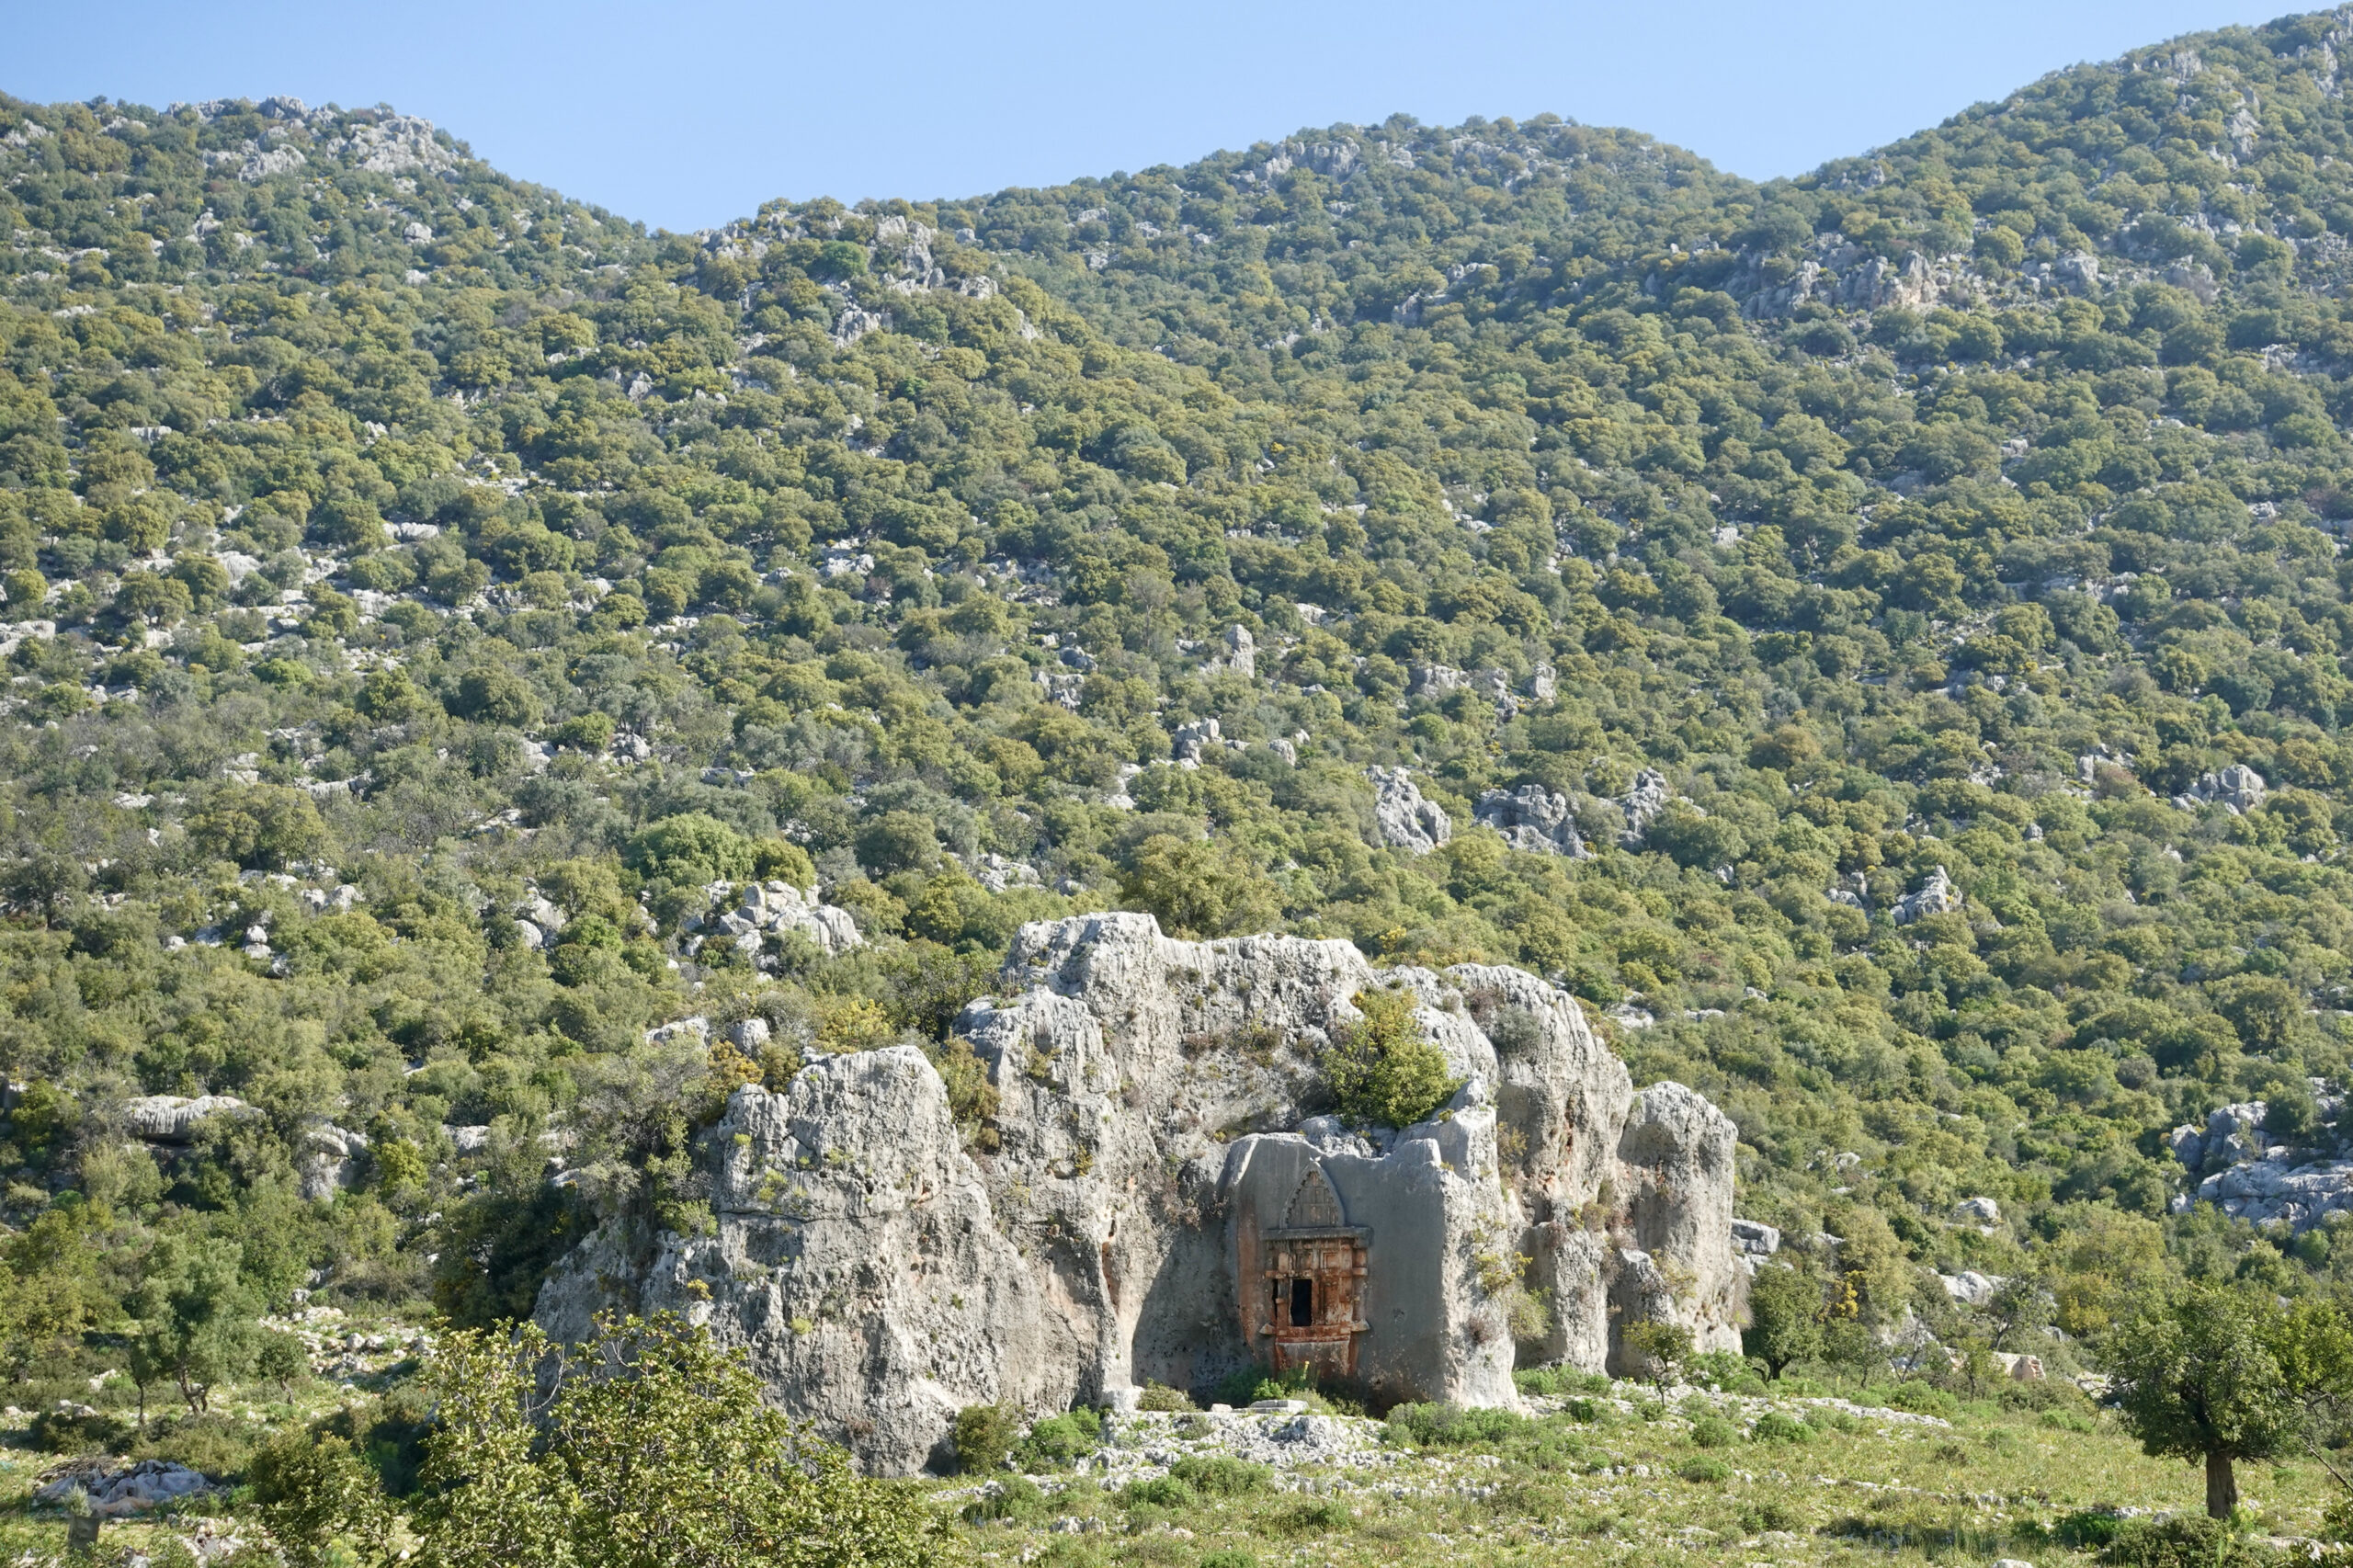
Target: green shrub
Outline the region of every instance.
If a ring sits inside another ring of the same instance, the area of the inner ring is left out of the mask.
[[[1222,1549],[1204,1554],[1199,1560],[1199,1568],[1257,1568],[1256,1559],[1249,1553],[1238,1549]]]
[[[36,1415],[30,1424],[31,1443],[37,1450],[47,1453],[77,1454],[117,1451],[128,1441],[131,1431],[128,1424],[104,1413],[78,1415],[46,1410]]]
[[[1752,1440],[1758,1443],[1780,1443],[1802,1444],[1811,1441],[1814,1430],[1807,1423],[1781,1411],[1768,1411],[1759,1416],[1753,1425],[1750,1435]]]
[[[1690,1357],[1684,1368],[1686,1378],[1694,1384],[1724,1392],[1747,1395],[1763,1393],[1765,1381],[1756,1366],[1745,1358],[1727,1351],[1711,1351]]]
[[[1399,1128],[1409,1126],[1434,1114],[1461,1085],[1449,1075],[1445,1052],[1426,1039],[1416,1017],[1417,998],[1405,989],[1360,991],[1353,999],[1362,1021],[1335,1028],[1319,1062],[1343,1117],[1353,1124]]]
[[[1026,1520],[1044,1513],[1048,1503],[1041,1490],[1026,1477],[1015,1473],[994,1482],[962,1511],[967,1522],[981,1523],[1005,1519]]]
[[[1032,1471],[1064,1469],[1098,1445],[1101,1435],[1101,1417],[1092,1409],[1081,1407],[1035,1425],[1023,1441],[1015,1449],[1014,1458],[1022,1470]]]
[[[1519,1369],[1513,1373],[1515,1385],[1522,1394],[1543,1397],[1607,1392],[1610,1382],[1606,1376],[1584,1373],[1566,1367],[1549,1366]]]
[[[1766,1531],[1794,1531],[1803,1527],[1804,1516],[1793,1505],[1779,1499],[1766,1499],[1744,1509],[1740,1517],[1740,1528],[1745,1533],[1760,1533]]]
[[[1016,1413],[1001,1405],[973,1405],[959,1410],[950,1433],[959,1471],[967,1474],[986,1473],[1002,1468],[1019,1434]]]
[[[1279,1532],[1290,1534],[1320,1533],[1347,1528],[1352,1517],[1344,1505],[1332,1498],[1311,1498],[1301,1501],[1270,1518],[1269,1524]]]
[[[1730,1422],[1719,1416],[1709,1415],[1692,1423],[1690,1437],[1695,1445],[1704,1449],[1715,1449],[1732,1446],[1739,1440],[1739,1432]]]
[[[1271,1483],[1271,1468],[1227,1455],[1194,1455],[1180,1460],[1170,1468],[1170,1476],[1211,1495],[1234,1496],[1269,1489]]]
[[[152,1423],[147,1433],[131,1445],[129,1452],[131,1458],[169,1460],[215,1477],[242,1476],[251,1462],[262,1433],[256,1425],[217,1415],[185,1415],[171,1421]],[[121,1444],[111,1445],[119,1452]]]
[[[1493,1446],[1521,1431],[1529,1423],[1515,1412],[1494,1408],[1467,1408],[1436,1403],[1396,1405],[1390,1413],[1387,1425],[1392,1433],[1422,1447],[1484,1445]]]
[[[1911,1380],[1898,1384],[1882,1395],[1885,1404],[1893,1409],[1949,1418],[1958,1412],[1959,1403],[1955,1395],[1932,1384],[1917,1380]]]
[[[1614,1407],[1596,1399],[1580,1397],[1569,1400],[1565,1407],[1566,1413],[1574,1419],[1586,1425],[1607,1425],[1615,1414]]]
[[[2092,1417],[2080,1412],[2056,1408],[2042,1411],[2038,1419],[2038,1425],[2047,1428],[2082,1434],[2089,1434],[2097,1431],[2097,1422]]]
[[[1851,1434],[1862,1430],[1864,1424],[1861,1419],[1849,1412],[1818,1405],[1808,1407],[1804,1414],[1803,1419],[1806,1425],[1819,1431],[1834,1431]]]
[[[1173,1475],[1137,1481],[1127,1484],[1119,1494],[1119,1502],[1124,1507],[1153,1506],[1173,1509],[1191,1508],[1199,1503],[1199,1495],[1190,1484]]]
[[[2125,1520],[2117,1514],[2102,1509],[2079,1510],[2063,1517],[2052,1528],[2052,1538],[2063,1545],[2078,1551],[2099,1551],[2112,1543]]]
[[[1192,1399],[1183,1392],[1154,1381],[1146,1384],[1137,1403],[1141,1411],[1158,1413],[1192,1413],[1198,1408]]]
[[[1733,1468],[1723,1460],[1711,1456],[1699,1456],[1686,1461],[1677,1471],[1683,1480],[1696,1483],[1715,1483],[1723,1482],[1731,1476]]]
[[[2236,1536],[2227,1522],[2211,1519],[2201,1514],[2179,1514],[2165,1519],[2139,1517],[2120,1521],[2102,1556],[2102,1561],[2126,1568],[2253,1568],[2264,1559]]]

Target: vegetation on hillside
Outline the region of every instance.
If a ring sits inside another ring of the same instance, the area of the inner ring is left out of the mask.
[[[2124,1316],[2128,1289],[2167,1271],[2292,1297],[2353,1271],[2340,1221],[2293,1236],[2188,1208],[2162,1131],[2251,1096],[2315,1112],[2307,1080],[2345,1078],[2353,981],[2353,700],[2347,239],[2353,228],[2353,132],[2325,17],[2197,37],[2062,74],[1868,156],[1759,187],[1643,137],[1552,119],[1333,128],[1195,164],[959,202],[776,205],[710,236],[659,235],[495,174],[442,134],[383,110],[0,103],[1,1062],[9,1080],[0,1344],[38,1403],[109,1366],[186,1395],[248,1374],[266,1346],[227,1321],[312,1299],[492,1324],[527,1313],[542,1270],[600,1213],[686,1231],[706,1223],[693,1138],[736,1083],[783,1080],[809,1052],[924,1040],[986,1147],[987,1089],[944,1037],[1022,921],[1124,904],[1193,937],[1274,929],[1351,939],[1385,962],[1518,962],[1585,997],[1642,1078],[1691,1082],[1739,1121],[1745,1212],[1843,1245],[1821,1261],[1825,1334],[1919,1316],[1950,1343],[2066,1350]],[[865,934],[855,952],[699,941],[708,883],[811,886]],[[1518,852],[1473,818],[1482,792],[1527,784],[1569,801],[1591,858]],[[1405,767],[1457,830],[1427,857],[1381,844],[1369,767]],[[178,1144],[134,1135],[133,1097],[234,1096]],[[2188,792],[2232,764],[2271,787],[2244,815]],[[1621,842],[1621,800],[1645,767],[1667,779],[1665,812]],[[1927,1268],[2024,1281],[1986,1311],[1956,1306]],[[649,1028],[694,1013],[767,1025],[722,1046]],[[210,1312],[174,1350],[150,1318],[187,1285]],[[1962,902],[1898,926],[1894,906],[1943,867]],[[364,1136],[316,1200],[300,1184],[333,1130]],[[1971,1196],[1996,1199],[2002,1224],[1950,1221]]]

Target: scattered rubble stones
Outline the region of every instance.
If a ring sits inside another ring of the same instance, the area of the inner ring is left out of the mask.
[[[120,1518],[149,1512],[173,1502],[211,1491],[213,1485],[202,1473],[176,1461],[145,1460],[116,1470],[106,1459],[79,1460],[51,1472],[33,1494],[38,1502],[65,1506],[77,1489],[86,1497],[90,1514],[101,1518]]]

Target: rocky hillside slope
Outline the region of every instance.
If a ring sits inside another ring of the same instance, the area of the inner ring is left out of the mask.
[[[2336,12],[2184,39],[2067,72],[1805,178],[1756,187],[1640,135],[1553,119],[1331,127],[1176,167],[947,202],[779,203],[705,235],[656,234],[501,175],[418,119],[293,103],[0,105],[0,1026],[11,1269],[74,1287],[9,1331],[27,1359],[63,1356],[112,1322],[158,1234],[233,1245],[252,1290],[438,1303],[459,1322],[528,1314],[553,1262],[600,1224],[724,1237],[696,1142],[749,1083],[788,1098],[804,1062],[909,1044],[928,1053],[973,1148],[1030,1137],[1019,1093],[989,1111],[951,1027],[1031,923],[1125,909],[1187,940],[1278,931],[1404,971],[1512,964],[1587,1001],[1639,1084],[1686,1083],[1732,1117],[1753,1218],[1841,1241],[1839,1298],[1865,1321],[1991,1334],[1933,1275],[2042,1279],[2033,1311],[2091,1333],[2118,1285],[2165,1266],[2301,1290],[2343,1267],[2332,1222],[2290,1234],[2200,1203],[2164,1139],[2219,1108],[2343,1082],[2353,960],[2344,523],[2353,513],[2344,277],[2353,186]]]

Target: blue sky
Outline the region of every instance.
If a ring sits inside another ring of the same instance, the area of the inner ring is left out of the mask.
[[[1751,177],[1790,174],[1881,143],[2061,67],[2188,31],[2282,15],[2277,0],[1964,0],[1939,7],[1839,3],[1419,4],[1074,4],[1067,0],[894,0],[892,5],[533,3],[284,4],[126,1],[104,6],[0,0],[0,91],[41,102],[105,96],[145,103],[278,93],[353,106],[382,102],[434,119],[505,170],[653,224],[690,231],[747,213],[767,198],[949,197],[1170,163],[1339,121],[1373,122],[1400,110],[1434,123],[1542,112],[1648,131]]]

